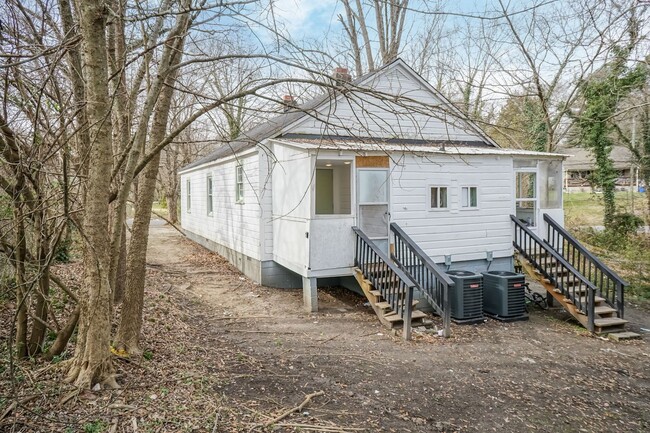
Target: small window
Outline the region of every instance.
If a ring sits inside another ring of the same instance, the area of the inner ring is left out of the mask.
[[[212,176],[207,176],[206,183],[206,191],[207,193],[206,197],[207,203],[207,215],[212,217],[213,213],[213,189]]]
[[[243,166],[239,164],[236,168],[236,203],[243,203],[244,195],[244,183]]]
[[[190,179],[187,179],[186,184],[186,194],[187,198],[186,207],[188,213],[192,212],[191,211],[191,183]]]
[[[447,187],[430,187],[430,199],[431,197],[430,206],[433,209],[443,209],[448,207]]]
[[[478,194],[477,187],[471,186],[473,187],[462,187],[461,192],[461,202],[462,208],[478,208]]]

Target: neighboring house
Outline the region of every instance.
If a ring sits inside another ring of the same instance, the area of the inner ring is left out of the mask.
[[[590,150],[578,147],[569,147],[558,151],[572,155],[565,160],[564,165],[565,174],[564,189],[567,192],[589,192],[593,190],[591,178],[595,170],[595,162],[593,154]],[[636,191],[639,187],[639,169],[630,150],[623,146],[614,146],[610,155],[614,168],[617,172],[616,185],[616,189],[622,191]]]
[[[513,270],[513,227],[510,214],[544,234],[543,212],[562,223],[562,155],[501,148],[400,59],[349,84],[345,92],[330,92],[298,108],[288,104],[286,112],[253,129],[201,159],[181,169],[182,229],[191,239],[224,256],[255,282],[274,287],[303,287],[307,309],[316,310],[316,286],[327,284],[353,285],[356,237],[351,227],[356,226],[386,252],[392,242],[390,223],[395,223],[416,242],[424,253],[449,269]]]

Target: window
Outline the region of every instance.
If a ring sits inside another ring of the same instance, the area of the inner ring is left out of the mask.
[[[212,217],[213,213],[213,189],[212,176],[208,175],[206,181],[206,187],[207,197],[206,195],[207,203],[207,215]]]
[[[461,204],[462,208],[478,208],[478,188],[474,186],[470,187],[462,187],[461,192]]]
[[[351,162],[339,160],[318,160],[316,164],[315,179],[315,215],[347,215],[351,214]]]
[[[539,164],[539,173],[540,177],[539,181],[540,187],[540,209],[562,209],[562,165],[561,161],[541,161]]]
[[[186,207],[188,213],[192,212],[191,211],[191,183],[190,179],[187,179],[186,184],[186,194],[187,198]]]
[[[243,166],[239,164],[236,168],[236,203],[243,203],[244,197],[244,183]]]
[[[430,207],[433,209],[444,209],[448,207],[447,187],[430,187]]]
[[[536,226],[537,192],[537,176],[535,172],[518,171],[520,172],[516,172],[516,183],[515,187],[516,191],[515,197],[516,207],[516,216],[519,220],[532,227]]]

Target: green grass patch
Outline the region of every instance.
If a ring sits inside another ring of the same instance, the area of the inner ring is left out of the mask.
[[[626,290],[626,296],[646,299],[650,299],[650,236],[643,234],[625,234],[621,232],[608,232],[594,230],[589,227],[603,225],[603,206],[601,194],[587,193],[572,193],[564,195],[565,225],[582,243],[608,266],[629,282],[630,286]],[[643,193],[617,192],[616,196],[617,212],[633,214],[643,219],[647,225],[650,218],[648,214],[647,196]]]
[[[566,226],[599,226],[603,225],[603,218],[604,210],[602,194],[594,193],[564,193],[564,207]],[[617,213],[632,213],[648,221],[648,210],[647,197],[645,193],[616,192],[616,197]]]

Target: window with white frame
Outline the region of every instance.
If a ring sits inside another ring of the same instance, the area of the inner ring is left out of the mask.
[[[441,186],[430,186],[430,209],[446,209],[448,206],[448,188]]]
[[[236,203],[243,203],[244,195],[244,182],[243,165],[237,165],[236,170],[236,192],[235,190],[236,196]]]
[[[515,211],[516,217],[527,225],[534,227],[537,225],[536,216],[538,204],[537,201],[537,173],[534,171],[516,171],[515,188],[516,192],[515,199],[516,208]]]
[[[467,186],[461,188],[461,207],[465,209],[470,209],[478,207],[478,187],[474,186]]]
[[[191,211],[191,183],[190,179],[187,179],[186,182],[186,209],[189,214]]]
[[[206,179],[206,198],[207,215],[212,217],[213,213],[213,187],[212,176],[208,175]]]

